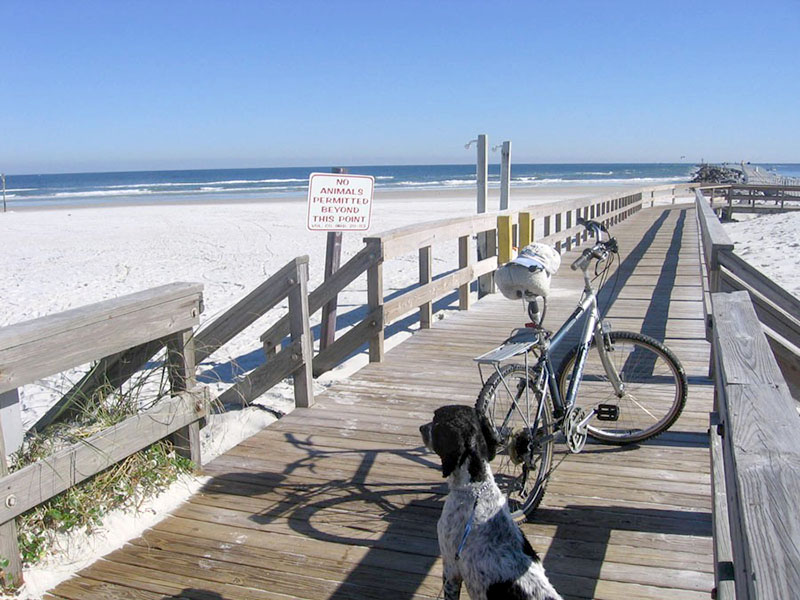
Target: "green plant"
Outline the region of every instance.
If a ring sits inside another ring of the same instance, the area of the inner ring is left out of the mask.
[[[161,492],[182,474],[190,472],[194,468],[192,462],[178,455],[168,440],[162,440],[114,464],[103,471],[28,511],[17,518],[19,547],[24,565],[34,564],[43,558],[51,547],[55,534],[83,529],[90,533],[102,523],[102,518],[110,511],[118,508],[137,510],[143,501]],[[47,457],[61,449],[86,440],[92,435],[152,406],[169,393],[165,367],[161,364],[146,372],[142,372],[119,390],[107,385],[98,386],[92,393],[75,399],[68,419],[54,423],[38,434],[27,439],[20,450],[12,458],[11,471]]]

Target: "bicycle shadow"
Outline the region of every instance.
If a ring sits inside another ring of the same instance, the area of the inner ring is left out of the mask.
[[[400,600],[411,599],[421,593],[435,597],[441,585],[440,578],[430,576],[439,556],[436,526],[447,491],[446,483],[440,479],[439,467],[423,447],[358,449],[319,447],[312,436],[302,438],[288,432],[284,438],[291,448],[302,451],[302,455],[277,472],[238,471],[218,476],[207,482],[202,491],[210,494],[223,493],[263,498],[262,508],[252,511],[248,518],[257,528],[292,534],[294,542],[290,548],[275,547],[273,559],[300,580],[308,576],[311,563],[316,577],[339,582],[323,596],[332,599],[388,596]],[[431,469],[431,481],[402,477],[404,461],[413,467],[422,465]],[[308,559],[299,562],[296,555],[308,552]]]

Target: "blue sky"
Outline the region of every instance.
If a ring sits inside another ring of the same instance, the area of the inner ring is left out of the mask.
[[[341,1],[85,1],[1,0],[0,11],[0,170],[7,173],[347,164],[471,163],[475,156],[463,144],[480,133],[488,134],[491,145],[510,138],[515,162],[651,162],[706,161],[800,162],[800,2],[605,2]]]

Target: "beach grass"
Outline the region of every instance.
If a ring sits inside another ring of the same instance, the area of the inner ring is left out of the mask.
[[[35,565],[57,547],[57,537],[79,529],[90,533],[102,524],[103,517],[114,509],[137,511],[142,502],[162,492],[180,476],[194,471],[194,463],[176,453],[170,441],[165,439],[127,457],[94,476],[24,513],[17,520],[19,546],[24,566]],[[138,373],[120,389],[107,384],[99,386],[90,394],[81,395],[74,399],[67,418],[55,422],[37,433],[28,436],[19,450],[10,457],[10,470],[15,471],[41,460],[62,449],[78,443],[86,443],[89,437],[155,405],[170,394],[167,371],[164,361],[157,361],[145,370]],[[70,384],[64,379],[64,388],[69,390]]]

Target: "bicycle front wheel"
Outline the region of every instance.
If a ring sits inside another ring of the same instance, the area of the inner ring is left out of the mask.
[[[599,441],[615,444],[628,444],[652,438],[667,430],[679,417],[685,405],[688,386],[684,370],[676,356],[666,347],[654,339],[638,333],[618,331],[609,334],[611,344],[606,353],[610,364],[615,371],[624,388],[621,395],[615,392],[593,339],[587,357],[577,397],[576,404],[589,411],[601,405],[617,406],[617,420],[601,420],[596,417],[589,422],[588,434]],[[566,396],[578,350],[576,346],[565,358],[559,371],[559,384],[562,397]]]
[[[507,498],[512,517],[517,521],[523,521],[532,514],[542,499],[551,466],[554,440],[552,411],[547,396],[547,384],[538,382],[538,372],[532,368],[526,369],[523,365],[511,364],[503,367],[489,377],[480,392],[476,404],[476,410],[486,415],[494,426],[500,440],[495,458],[491,464],[496,483]]]

